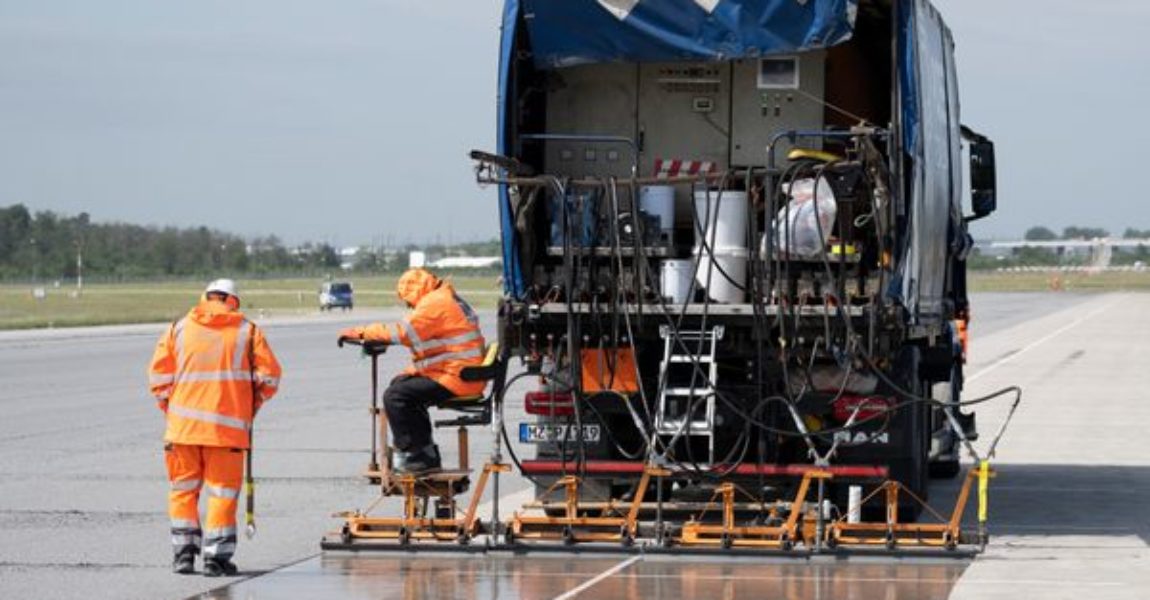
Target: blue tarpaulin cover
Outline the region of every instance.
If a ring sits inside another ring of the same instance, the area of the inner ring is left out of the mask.
[[[823,48],[847,41],[853,32],[858,0],[504,0],[500,57],[498,113],[498,153],[508,155],[510,142],[508,124],[510,106],[514,106],[512,66],[519,37],[525,35],[536,67],[546,69],[606,62],[657,62],[726,60]],[[505,292],[520,299],[526,290],[517,250],[518,243],[507,185],[499,186]]]
[[[589,63],[722,60],[793,52],[831,46],[849,39],[855,22],[858,0],[516,0],[507,3],[519,3],[527,28],[536,66],[540,68],[557,68]]]

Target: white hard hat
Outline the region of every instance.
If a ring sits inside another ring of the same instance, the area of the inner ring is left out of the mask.
[[[240,299],[234,280],[225,278],[215,280],[208,284],[205,293],[222,293]]]

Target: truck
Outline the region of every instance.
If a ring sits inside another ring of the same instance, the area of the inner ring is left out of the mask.
[[[505,287],[499,310],[499,343],[507,355],[523,358],[535,384],[522,396],[527,419],[510,430],[536,450],[519,465],[544,495],[563,475],[578,474],[582,499],[618,500],[634,493],[646,465],[657,464],[668,474],[646,490],[663,501],[707,497],[721,482],[731,482],[760,501],[784,497],[796,474],[815,466],[836,470],[827,498],[843,510],[849,485],[875,489],[882,478],[901,483],[900,511],[917,515],[930,477],[959,473],[959,442],[977,436],[974,415],[960,407],[969,307],[965,261],[972,247],[970,223],[996,210],[994,144],[962,122],[952,33],[929,0],[505,0],[500,49],[497,150],[473,153],[479,182],[497,185]]]

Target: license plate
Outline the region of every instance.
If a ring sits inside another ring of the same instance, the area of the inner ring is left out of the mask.
[[[570,443],[577,442],[577,433],[574,425],[557,425],[526,423],[519,423],[519,438],[521,443],[560,442],[565,439]],[[583,426],[583,434],[582,438],[584,442],[600,442],[601,429],[599,424],[588,424]]]

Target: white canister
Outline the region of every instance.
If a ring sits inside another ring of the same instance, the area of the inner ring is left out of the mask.
[[[671,303],[680,305],[686,302],[690,295],[694,260],[688,259],[670,259],[662,261],[661,272],[661,295]]]
[[[745,249],[737,250],[718,250],[712,255],[705,252],[701,253],[701,260],[695,275],[699,287],[705,289],[710,298],[720,303],[737,304],[744,302],[748,267],[748,253]]]
[[[695,218],[699,224],[695,226],[696,252],[705,243],[716,251],[745,251],[748,247],[747,233],[748,211],[747,194],[741,191],[722,191],[699,189],[694,194]],[[706,236],[700,240],[700,235]]]

